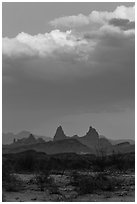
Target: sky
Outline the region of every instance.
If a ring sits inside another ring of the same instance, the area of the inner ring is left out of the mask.
[[[135,83],[135,10],[134,3],[96,3],[77,3],[72,2],[58,3],[9,3],[4,2],[2,5],[2,32],[3,36],[2,43],[2,66],[3,84],[2,89],[3,99],[2,97],[3,105],[2,109],[3,113],[2,120],[3,132],[12,132],[17,133],[23,130],[28,130],[35,134],[43,135],[53,137],[58,126],[61,125],[68,136],[76,135],[83,136],[88,130],[89,126],[93,126],[100,134],[112,139],[121,139],[125,138],[134,139],[135,135],[135,109],[134,105],[135,99],[134,87]]]

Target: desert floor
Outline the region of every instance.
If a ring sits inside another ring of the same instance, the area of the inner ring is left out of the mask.
[[[69,173],[66,173],[62,175],[57,175],[53,174],[52,176],[54,179],[56,184],[57,184],[59,191],[59,193],[52,191],[54,192],[49,192],[49,190],[45,189],[44,191],[40,191],[40,190],[36,184],[32,182],[34,175],[30,174],[18,174],[17,176],[21,179],[23,184],[23,188],[20,190],[16,192],[9,192],[3,191],[3,201],[6,202],[43,202],[47,201],[56,202],[63,201],[84,202],[134,202],[135,200],[135,177],[134,173],[129,172],[131,173],[115,173],[115,175],[111,175],[111,176],[124,179],[124,183],[123,183],[121,188],[112,192],[106,191],[100,191],[92,194],[78,195],[74,188],[70,183],[70,178]]]

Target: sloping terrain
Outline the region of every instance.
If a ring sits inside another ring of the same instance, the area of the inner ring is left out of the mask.
[[[40,152],[44,152],[48,154],[66,153],[69,152],[81,154],[86,153],[92,153],[92,150],[86,146],[80,143],[78,140],[74,139],[69,139],[67,140],[63,140],[51,142],[40,143],[27,145],[23,145],[17,146],[9,145],[3,146],[3,154],[6,153],[15,153],[24,151],[29,150],[34,150]]]

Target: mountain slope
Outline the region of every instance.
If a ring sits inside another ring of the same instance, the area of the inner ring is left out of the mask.
[[[44,152],[48,154],[66,153],[70,152],[73,153],[83,154],[88,153],[92,153],[92,150],[75,139],[70,139],[66,140],[62,140],[58,141],[51,142],[53,141],[42,143],[40,143],[28,145],[17,146],[9,145],[3,146],[3,154],[8,153],[15,153],[24,151],[29,150],[34,150],[40,152]]]

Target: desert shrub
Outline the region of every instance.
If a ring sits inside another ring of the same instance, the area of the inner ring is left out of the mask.
[[[5,162],[5,164],[3,161],[2,168],[2,180],[4,181],[8,181],[8,180],[10,176],[11,169],[9,165]]]
[[[47,164],[49,164],[48,161],[47,161],[43,159],[37,159],[39,160],[35,161],[36,165],[35,166],[35,171],[40,172],[44,172],[46,170],[50,170],[50,166]]]
[[[118,170],[119,171],[125,171],[123,172],[133,169],[134,171],[135,167],[135,158],[134,154],[129,154],[131,153],[126,154],[114,153],[113,154],[109,156],[105,155],[97,156],[93,159],[92,164],[92,169],[96,172],[103,172],[110,169],[110,170],[114,171]]]
[[[12,170],[9,165],[5,164],[3,164],[2,169],[2,186],[4,190],[14,192],[21,190],[23,186],[22,187],[22,182],[17,176],[13,174]]]
[[[41,172],[37,173],[35,177],[36,183],[42,192],[43,190],[44,192],[45,186],[46,188],[47,184],[48,186],[51,181],[50,179],[52,179],[48,176],[50,175],[49,172],[50,171],[44,171],[46,172]]]
[[[109,176],[104,173],[100,173],[96,175],[92,178],[94,178],[95,189],[99,189],[105,191],[114,191],[116,189],[120,188],[122,184],[124,181],[124,180]]]
[[[85,159],[77,158],[78,159],[68,161],[67,164],[68,162],[68,169],[75,170],[80,170],[89,169],[91,164],[89,162],[85,157]]]
[[[74,172],[72,176],[73,177],[72,180],[71,184],[74,186],[75,186],[75,190],[80,194],[85,194],[92,193],[94,189],[93,190],[93,185],[92,185],[93,183],[91,179],[89,179],[89,176],[81,175],[76,172]]]
[[[51,185],[48,186],[49,193],[52,194],[58,194],[59,195],[60,194],[58,186],[55,184],[54,180],[53,180]]]
[[[96,191],[113,191],[121,186],[122,182],[120,179],[113,178],[108,176],[103,173],[98,173],[93,176],[89,175],[83,175],[75,171],[75,172],[72,173],[72,179],[71,183],[74,187],[75,185],[75,190],[80,194],[87,194],[92,193]]]
[[[35,177],[35,180],[37,185],[40,190],[41,191],[45,191],[43,190],[48,189],[50,193],[58,193],[58,188],[54,181],[54,179],[55,178],[51,177],[50,172],[49,170],[45,170],[47,171],[39,172],[37,173]]]
[[[19,171],[24,171],[31,172],[35,170],[36,161],[34,155],[27,153],[29,154],[25,154],[17,159],[15,165],[16,169]]]
[[[106,169],[107,165],[107,157],[105,156],[98,156],[92,161],[93,169],[93,170],[98,172],[102,172]]]
[[[23,186],[22,183],[22,182],[18,177],[13,174],[6,174],[3,178],[2,185],[4,190],[10,192],[16,192],[21,190]]]
[[[121,154],[116,153],[112,155],[105,155],[105,154],[101,152],[98,156],[92,155],[80,155],[69,153],[53,155],[47,155],[43,153],[39,153],[34,151],[26,151],[22,153],[20,153],[3,155],[3,163],[10,166],[6,169],[11,169],[13,173],[14,172],[27,172],[27,173],[39,171],[43,171],[47,170],[51,171],[63,172],[67,170],[91,170],[91,169],[96,172],[103,172],[107,170],[117,171],[117,170],[121,171],[134,170],[135,168],[135,154],[133,153]]]
[[[114,153],[110,156],[109,161],[110,159],[110,166],[113,166],[114,169],[121,171],[126,171],[131,169],[135,169],[135,155],[133,154],[126,154]]]

